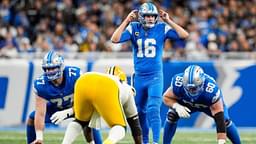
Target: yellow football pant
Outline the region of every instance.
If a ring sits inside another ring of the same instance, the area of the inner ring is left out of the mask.
[[[87,73],[79,77],[76,83],[74,93],[74,108],[75,118],[81,121],[90,121],[92,115],[95,109],[103,118],[110,127],[117,125],[126,126],[124,113],[120,102],[119,95],[119,89],[117,83],[106,75],[97,73]]]

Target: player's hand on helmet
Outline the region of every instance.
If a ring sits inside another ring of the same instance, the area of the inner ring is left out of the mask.
[[[136,19],[137,17],[138,10],[132,10],[128,15],[126,19],[126,21],[130,22]]]
[[[56,112],[52,115],[50,119],[52,123],[57,124],[59,124],[64,120],[72,115],[73,115],[74,111],[73,113],[73,108],[68,108],[70,109],[66,109],[61,111]]]
[[[190,117],[190,113],[188,112],[191,112],[190,109],[186,108],[188,107],[183,106],[178,103],[174,103],[172,107],[175,109],[179,116],[179,117],[184,118],[189,118]]]
[[[161,17],[163,21],[165,21],[169,19],[169,14],[163,10],[160,9],[159,11],[160,17]]]
[[[37,139],[30,144],[43,144],[43,140]]]

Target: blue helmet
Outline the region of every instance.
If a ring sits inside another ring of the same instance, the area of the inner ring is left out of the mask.
[[[196,65],[192,65],[188,67],[187,67],[184,72],[183,77],[183,85],[184,89],[189,96],[195,97],[199,95],[203,91],[203,87],[205,79],[205,75],[203,70],[200,66]]]
[[[141,5],[138,12],[138,19],[139,21],[144,27],[151,28],[157,23],[159,16],[158,11],[155,5],[151,3],[145,3]],[[149,22],[145,20],[145,16],[155,16],[155,21],[154,19],[153,23]]]
[[[50,51],[44,56],[42,64],[42,68],[44,71],[45,76],[47,77],[49,81],[55,80],[59,78],[63,75],[63,71],[65,66],[64,65],[64,58],[62,56],[51,50],[52,51]]]

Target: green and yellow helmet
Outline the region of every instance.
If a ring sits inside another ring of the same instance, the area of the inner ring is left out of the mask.
[[[120,80],[126,82],[127,82],[127,78],[126,75],[121,68],[122,67],[116,66],[111,66],[107,68],[107,72],[105,73],[119,77]]]

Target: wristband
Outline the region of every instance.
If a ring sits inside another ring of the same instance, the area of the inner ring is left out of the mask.
[[[224,139],[218,139],[218,144],[225,144],[226,142],[226,140]]]
[[[36,139],[41,140],[43,140],[43,131],[41,130],[37,130],[36,133]]]
[[[73,108],[72,107],[68,109],[67,110],[67,117],[69,117],[74,114]]]

